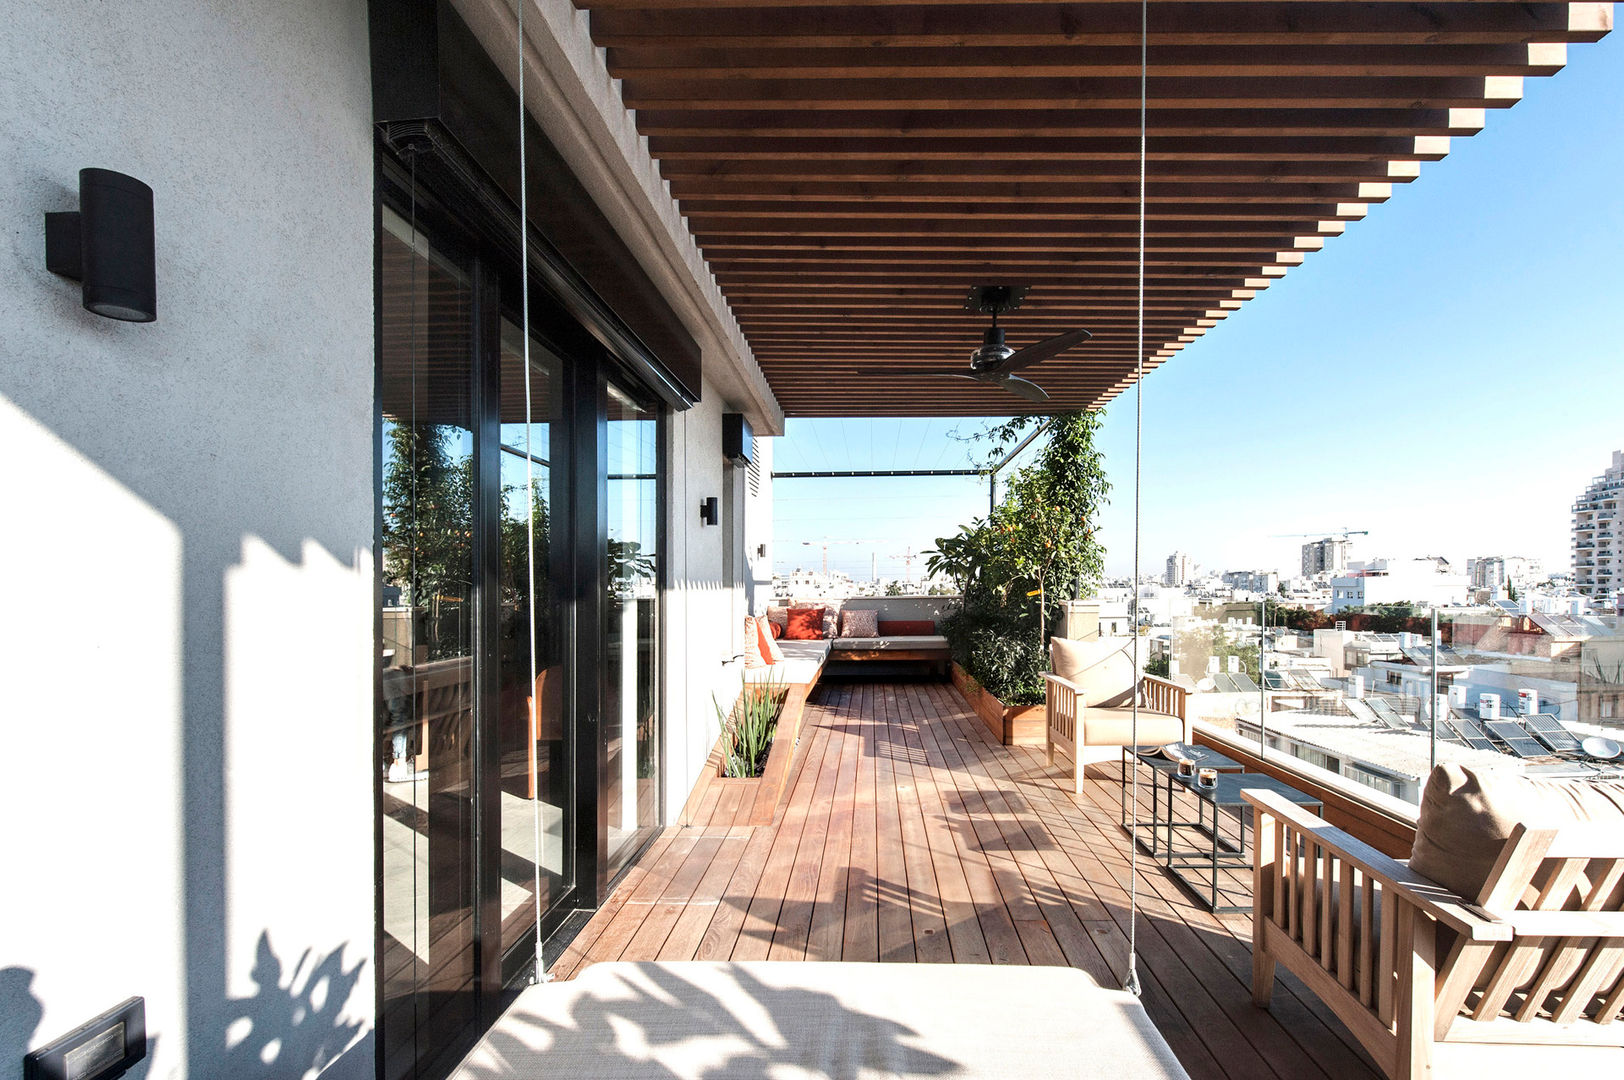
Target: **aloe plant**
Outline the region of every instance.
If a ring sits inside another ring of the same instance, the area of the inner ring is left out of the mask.
[[[725,711],[712,697],[722,734],[723,776],[735,778],[753,778],[761,775],[775,734],[778,715],[786,693],[784,684],[774,681],[748,684],[730,712]]]

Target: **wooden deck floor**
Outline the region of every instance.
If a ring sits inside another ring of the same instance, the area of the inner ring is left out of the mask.
[[[1087,795],[1077,798],[1059,770],[1045,767],[1041,750],[997,746],[955,690],[947,684],[824,685],[813,697],[786,805],[774,825],[751,828],[733,824],[740,800],[736,787],[707,790],[695,826],[670,829],[652,845],[554,966],[555,977],[567,978],[589,963],[614,960],[843,960],[1068,965],[1085,969],[1104,985],[1117,985],[1128,949],[1129,840],[1118,824],[1118,766],[1093,766]],[[1214,917],[1161,868],[1141,856],[1137,873],[1139,967],[1146,1009],[1193,1078],[1362,1078],[1376,1075],[1350,1034],[1283,968],[1270,1011],[1250,1003],[1250,921],[1245,915]]]

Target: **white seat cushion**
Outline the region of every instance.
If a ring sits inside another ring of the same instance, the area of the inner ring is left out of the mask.
[[[948,639],[939,635],[923,635],[919,636],[867,637],[863,638],[839,638],[831,643],[835,651],[949,649]]]
[[[793,685],[809,683],[815,679],[829,653],[831,643],[826,640],[801,640],[779,639],[777,643],[785,658],[782,662],[765,667],[748,669],[744,672],[745,680],[751,684],[772,682],[784,685]]]
[[[836,1077],[852,1080],[1024,1080],[1092,1077],[1183,1078],[1187,1075],[1135,996],[1100,986],[1081,970],[1057,967],[780,962],[728,963],[597,963],[569,982],[539,984],[525,990],[452,1075],[455,1080],[498,1077],[520,1080],[590,1077],[594,1080],[807,1080]]]

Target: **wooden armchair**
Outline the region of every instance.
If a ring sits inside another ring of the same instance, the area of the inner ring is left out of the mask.
[[[1297,976],[1345,1023],[1390,1078],[1481,1074],[1482,1060],[1458,1071],[1447,1068],[1451,1058],[1492,1050],[1501,1065],[1509,1064],[1504,1044],[1537,1045],[1540,1065],[1558,1066],[1556,1047],[1624,1067],[1624,1025],[1615,1024],[1624,1002],[1624,914],[1618,910],[1619,884],[1624,878],[1624,834],[1592,824],[1543,830],[1516,825],[1478,898],[1462,898],[1269,791],[1242,792],[1255,809],[1253,999],[1267,1008],[1278,963]]]
[[[1089,707],[1085,688],[1054,673],[1045,673],[1045,734],[1046,761],[1052,765],[1057,748],[1073,761],[1076,792],[1083,792],[1085,758],[1089,747],[1122,748],[1133,739],[1133,707]],[[1151,675],[1143,675],[1138,686],[1142,696],[1138,720],[1138,745],[1155,746],[1190,740],[1190,726],[1187,716],[1187,690],[1171,681]]]

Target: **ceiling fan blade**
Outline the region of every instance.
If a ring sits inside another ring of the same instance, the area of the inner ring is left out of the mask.
[[[1027,400],[1038,403],[1049,401],[1049,396],[1045,390],[1037,384],[1028,380],[1014,376],[1008,376],[997,381],[997,385]]]
[[[1091,333],[1084,329],[1073,329],[1043,340],[1018,350],[997,367],[1001,371],[1014,371],[1037,363],[1067,350],[1091,338]]]

